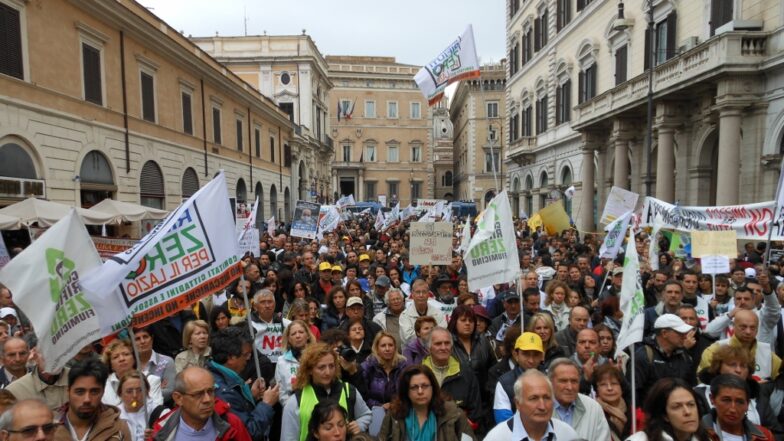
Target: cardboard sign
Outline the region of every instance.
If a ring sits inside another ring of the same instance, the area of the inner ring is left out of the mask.
[[[453,227],[451,223],[447,222],[412,222],[410,226],[410,257],[412,265],[447,265],[451,264],[452,254],[452,235]]]
[[[600,220],[600,224],[607,225],[628,211],[634,211],[639,197],[637,193],[632,192],[619,187],[613,186],[609,194]]]
[[[701,258],[704,256],[726,256],[730,258],[736,258],[738,254],[737,245],[737,233],[733,230],[726,230],[724,231],[692,231],[691,235],[692,257]]]
[[[702,273],[707,274],[726,274],[730,273],[729,257],[720,255],[715,255],[711,256],[703,256],[701,259],[701,269]]]

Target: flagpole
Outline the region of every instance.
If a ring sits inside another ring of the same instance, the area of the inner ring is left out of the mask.
[[[251,322],[252,317],[251,314],[250,304],[247,293],[247,289],[244,283],[245,279],[246,280],[243,273],[240,280],[240,284],[242,287],[242,291],[244,303],[247,319],[246,319],[251,338],[252,338],[252,350],[255,368],[258,379],[262,378],[260,367],[260,363],[257,350],[255,344],[255,334]]]
[[[129,324],[128,331],[130,338],[130,342],[133,350],[136,363],[137,370],[141,377],[141,385],[142,395],[144,398],[144,403],[143,407],[144,413],[144,420],[145,422],[149,420],[148,410],[147,403],[150,398],[148,394],[147,388],[145,382],[146,376],[143,371],[141,364],[140,354],[137,345],[136,347],[135,337],[132,326]],[[120,392],[118,390],[118,395]]]
[[[636,413],[636,378],[635,347],[635,343],[633,343],[629,346],[631,346],[631,404],[632,404],[631,408],[632,422],[631,433],[636,433],[637,422]]]

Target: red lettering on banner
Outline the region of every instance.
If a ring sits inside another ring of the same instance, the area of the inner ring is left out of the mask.
[[[278,335],[279,336],[270,336],[266,335],[262,337],[262,350],[267,349],[273,350],[277,348],[282,348],[282,336]]]

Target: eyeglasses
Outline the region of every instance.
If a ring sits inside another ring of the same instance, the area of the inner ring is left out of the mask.
[[[54,423],[48,423],[48,424],[23,427],[22,429],[17,430],[7,429],[6,432],[11,433],[20,434],[24,438],[34,438],[38,434],[39,430],[42,430],[46,436],[52,435],[59,425],[59,423]]]
[[[200,391],[194,392],[181,392],[181,394],[191,397],[196,399],[201,398],[205,395],[206,395],[211,398],[215,396],[215,389],[213,386],[212,388],[208,388]]]
[[[431,384],[421,384],[419,385],[412,385],[410,386],[410,390],[415,391],[426,391],[430,389],[432,387]]]

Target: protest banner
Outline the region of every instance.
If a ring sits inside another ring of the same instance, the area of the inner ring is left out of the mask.
[[[259,198],[257,197],[248,215],[243,217],[242,220],[239,216],[236,218],[238,231],[238,242],[243,242],[245,236],[251,229],[255,228],[256,224],[257,211],[258,211]]]
[[[271,218],[266,221],[267,227],[267,234],[272,238],[275,234],[276,225],[275,216],[272,216]]]
[[[416,265],[447,265],[451,264],[452,251],[452,234],[453,228],[451,223],[447,222],[412,222],[410,225],[410,234],[409,255],[411,264]]]
[[[511,209],[506,191],[502,191],[490,201],[471,241],[465,260],[468,278],[469,290],[473,291],[496,284],[505,283],[515,280],[520,271],[519,257],[516,245],[516,239]]]
[[[283,354],[283,350],[282,339],[285,328],[290,324],[289,320],[283,319],[281,322],[263,323],[251,321],[251,325],[255,331],[254,346],[259,353],[269,358],[272,363],[276,363]]]
[[[599,223],[605,225],[610,223],[628,211],[633,211],[636,207],[639,198],[638,194],[613,185],[609,194]]]
[[[623,312],[623,319],[621,328],[618,335],[616,355],[620,354],[629,345],[643,341],[644,325],[644,314],[645,300],[641,281],[639,259],[636,249],[634,229],[630,227],[623,267],[623,278],[620,295],[620,307]]]
[[[735,230],[738,240],[766,240],[770,232],[771,222],[774,217],[775,201],[741,205],[708,207],[690,206],[676,206],[652,197],[646,197],[642,207],[641,226],[651,226],[656,215],[661,215],[663,228],[689,232],[693,230],[708,231]],[[772,225],[772,240],[784,240],[784,224]]]
[[[125,239],[117,239],[93,236],[90,237],[102,261],[105,261],[114,255],[122,252],[130,248],[139,241],[135,240]]]
[[[341,219],[340,214],[336,207],[332,205],[322,205],[319,210],[319,215],[318,234],[321,234],[333,231],[338,225]]]
[[[355,199],[353,194],[347,196],[343,196],[336,201],[336,203],[337,207],[341,209],[348,206],[352,206],[356,205]]]
[[[239,241],[238,245],[239,245],[240,254],[244,256],[247,253],[249,253],[255,257],[260,257],[260,231],[256,228],[250,228],[244,233]]]
[[[101,291],[95,293],[85,292],[80,284],[81,277],[88,272],[101,267],[101,261],[80,218],[72,208],[69,214],[55,224],[0,271],[0,281],[13,292],[15,304],[28,316],[34,328],[38,341],[39,350],[45,355],[45,365],[42,370],[48,372],[57,372],[85,346],[130,324],[130,312],[115,288],[118,284],[105,285]]]
[[[480,67],[475,46],[472,26],[468,25],[464,32],[434,59],[423,66],[415,75],[414,80],[421,91],[428,101],[428,105],[433,105],[440,100],[446,87],[450,84],[463,79],[476,78],[480,77]]]
[[[144,326],[171,315],[224,288],[241,275],[240,254],[229,201],[226,197],[227,190],[223,171],[170,214],[152,231],[130,249],[113,256],[98,268],[89,271],[82,279],[84,289],[90,293],[103,293],[107,287],[119,285],[123,300],[134,316],[133,321],[134,326]]]
[[[722,255],[705,255],[700,259],[701,268],[701,272],[705,274],[730,274],[730,261],[729,257]]]
[[[544,226],[544,227],[548,234],[553,234],[560,233],[572,227],[571,226],[569,217],[565,211],[563,205],[560,200],[548,205],[543,209],[538,212]]]
[[[458,305],[456,301],[451,304],[446,304],[434,299],[429,299],[428,304],[438,309],[444,314],[445,320],[448,324],[451,319],[451,316],[454,311]]]
[[[704,256],[726,256],[732,258],[736,258],[738,254],[737,245],[737,233],[733,230],[725,231],[691,231],[691,255],[695,258],[701,258]]]
[[[10,255],[5,244],[3,239],[1,235],[0,236],[0,269],[2,269],[10,260]]]
[[[299,200],[296,202],[295,211],[290,232],[291,236],[309,239],[315,239],[316,237],[320,214],[320,204],[316,203]]]

